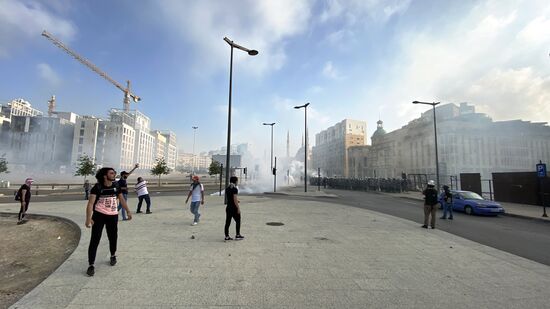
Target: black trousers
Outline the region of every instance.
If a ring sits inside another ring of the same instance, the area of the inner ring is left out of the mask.
[[[91,236],[88,252],[89,265],[94,264],[96,256],[98,246],[100,242],[104,225],[106,229],[109,242],[110,252],[112,256],[115,255],[117,247],[118,215],[106,215],[98,212],[94,212],[92,216],[93,223],[92,227]]]
[[[23,210],[23,206],[20,207],[20,211],[18,216],[18,220],[21,221],[25,216],[25,214],[28,209],[30,201],[26,201],[28,202],[25,202],[25,206]]]
[[[231,223],[231,219],[234,219],[236,223],[236,235],[240,235],[240,231],[241,217],[240,213],[238,213],[236,208],[226,208],[226,219],[224,231],[226,237],[229,236],[229,228]]]
[[[151,202],[149,194],[145,194],[147,195],[142,195],[138,197],[138,199],[137,212],[141,211],[142,204],[143,200],[145,200],[147,207],[146,211],[147,209],[148,213],[150,210]]]

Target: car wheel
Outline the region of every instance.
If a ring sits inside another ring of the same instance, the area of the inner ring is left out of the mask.
[[[464,212],[469,215],[473,215],[474,214],[473,210],[471,206],[467,205],[466,207],[465,205]]]

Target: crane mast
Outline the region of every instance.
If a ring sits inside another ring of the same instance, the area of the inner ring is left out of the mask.
[[[123,103],[124,111],[129,111],[130,107],[130,98],[135,102],[141,101],[141,98],[130,91],[130,80],[127,81],[127,85],[128,86],[124,87],[116,81],[109,76],[107,74],[85,58],[79,55],[66,46],[60,41],[44,30],[41,35],[45,37],[58,47],[63,50],[68,54],[87,67],[98,74],[119,89],[124,92],[124,98]]]

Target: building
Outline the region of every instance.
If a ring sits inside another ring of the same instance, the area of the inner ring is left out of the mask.
[[[166,153],[167,148],[166,147],[166,138],[161,132],[157,130],[158,131],[153,131],[152,134],[155,140],[154,153],[154,157],[155,159],[160,158],[164,158],[165,160],[167,156]]]
[[[182,167],[186,170],[193,171],[208,170],[212,162],[212,156],[208,155],[194,155],[191,153],[187,153],[180,152],[178,155],[178,166]]]
[[[119,123],[110,121],[106,123],[106,134],[103,166],[107,166],[115,168],[126,169],[132,169],[135,163],[134,160],[136,133],[135,129],[131,126],[125,123]]]
[[[72,150],[71,165],[76,166],[79,158],[83,156],[87,156],[91,158],[94,163],[102,165],[104,159],[104,155],[107,123],[101,119],[90,116],[85,116],[76,120],[73,137]]]
[[[361,145],[359,146],[350,146],[348,149],[348,177],[353,178],[360,179],[368,177],[368,167],[369,151],[371,147],[370,145]]]
[[[312,149],[312,162],[311,169],[315,169],[320,168],[322,173],[329,177],[349,177],[349,172],[348,149],[353,146],[361,146],[365,145],[366,129],[366,122],[362,121],[347,119],[344,120],[315,135],[315,145]]]
[[[493,172],[534,171],[536,162],[550,162],[550,127],[545,123],[535,123],[520,120],[504,121],[494,121],[485,114],[475,112],[475,107],[464,103],[458,105],[452,103],[436,107],[440,176],[441,184],[450,183],[449,176],[457,176],[461,173],[480,173],[483,179],[491,179]],[[430,110],[400,129],[387,133],[383,129],[381,120],[377,130],[372,137],[372,146],[368,153],[368,177],[399,178],[403,172],[409,174],[423,174],[435,179],[435,149],[433,119],[433,114]]]
[[[241,155],[230,155],[230,168],[235,168],[242,167],[241,158],[242,160]],[[226,166],[226,160],[227,156],[225,155],[212,155],[212,161],[215,161]]]
[[[162,131],[161,134],[165,137],[166,141],[165,148],[165,156],[167,164],[167,165],[170,169],[175,170],[177,162],[178,154],[177,145],[177,141],[176,136],[173,132],[169,131]]]

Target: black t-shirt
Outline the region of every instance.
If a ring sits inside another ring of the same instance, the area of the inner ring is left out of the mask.
[[[425,204],[428,205],[436,205],[438,202],[437,192],[435,188],[426,188],[423,192],[423,193],[425,196]]]
[[[20,188],[19,191],[20,189],[21,195],[23,190],[27,190],[26,191],[24,198],[21,199],[25,201],[25,203],[29,203],[31,198],[31,192],[30,188],[27,184],[23,184]]]
[[[124,179],[122,178],[118,180],[118,184],[121,189],[121,192],[124,194],[128,194],[127,183],[128,182]],[[121,188],[126,187],[126,189],[123,189]]]
[[[119,213],[117,212],[118,202],[117,197],[121,190],[118,184],[113,182],[111,186],[107,186],[101,185],[97,183],[93,186],[90,193],[96,196],[96,201],[94,201],[94,210],[102,213],[108,215],[115,215]]]
[[[237,208],[237,206],[234,201],[234,196],[238,194],[238,188],[235,186],[230,186],[226,188],[227,206],[227,208]]]

